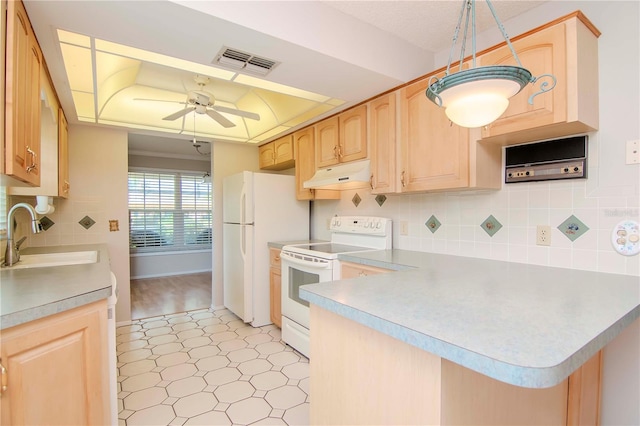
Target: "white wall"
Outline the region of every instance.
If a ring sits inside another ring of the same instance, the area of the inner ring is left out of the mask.
[[[326,239],[330,237],[326,227],[326,219],[336,214],[357,214],[390,217],[394,222],[394,248],[440,253],[630,275],[640,277],[640,256],[624,257],[613,251],[609,236],[614,225],[624,219],[640,220],[640,165],[625,165],[625,141],[640,139],[638,120],[640,116],[640,33],[638,27],[640,20],[640,2],[589,1],[572,2],[551,1],[518,18],[504,23],[509,35],[516,35],[578,9],[582,10],[602,33],[599,39],[600,130],[589,135],[589,178],[585,180],[504,185],[502,190],[493,192],[390,195],[381,208],[368,190],[344,191],[341,201],[315,201],[313,207],[312,237]],[[640,321],[630,327],[607,347],[604,354],[604,380],[602,400],[602,425],[640,424]],[[591,229],[572,243],[556,227],[573,213]],[[537,224],[552,225],[552,246],[544,247],[535,245],[535,229]],[[491,213],[504,227],[490,238],[479,226]],[[434,214],[443,225],[434,235],[424,224]],[[408,236],[399,235],[399,221],[408,221]],[[356,191],[363,200],[356,209],[351,201]]]
[[[130,255],[130,269],[131,279],[146,278],[188,274],[212,271],[212,249],[207,250],[189,251],[176,251],[165,253],[142,253]]]

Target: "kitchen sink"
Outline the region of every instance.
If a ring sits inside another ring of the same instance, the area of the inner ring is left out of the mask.
[[[94,250],[90,251],[80,251],[38,254],[22,254],[20,257],[20,261],[5,269],[21,269],[47,267],[72,265],[96,263],[98,260],[98,252]]]

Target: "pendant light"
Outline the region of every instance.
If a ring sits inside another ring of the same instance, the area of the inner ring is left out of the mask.
[[[533,98],[539,94],[552,90],[556,84],[556,77],[548,73],[535,78],[523,67],[490,1],[486,2],[518,66],[498,65],[476,67],[476,29],[475,0],[463,0],[459,19],[455,31],[445,76],[441,78],[432,75],[426,93],[427,98],[440,107],[444,107],[447,117],[454,123],[464,127],[482,127],[498,119],[508,107],[510,98],[518,93],[529,83],[533,84],[543,77],[551,78],[551,86],[548,81],[541,82],[539,91],[531,95],[528,100],[529,104],[533,104]],[[464,18],[464,34],[460,51],[460,70],[450,74],[453,55],[463,19]],[[471,19],[472,67],[466,70],[462,69],[469,26],[469,19]]]

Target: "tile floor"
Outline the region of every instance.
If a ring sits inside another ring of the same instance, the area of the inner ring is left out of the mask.
[[[305,425],[309,423],[309,368],[308,359],[283,343],[280,338],[280,329],[273,325],[257,328],[247,325],[226,309],[211,312],[206,309],[139,320],[117,329],[118,383],[119,425]]]

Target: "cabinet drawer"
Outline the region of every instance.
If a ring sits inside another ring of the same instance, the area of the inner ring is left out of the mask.
[[[341,266],[341,279],[357,278],[358,277],[374,275],[390,272],[393,272],[390,269],[380,268],[372,266],[359,264],[348,262],[340,262]]]

